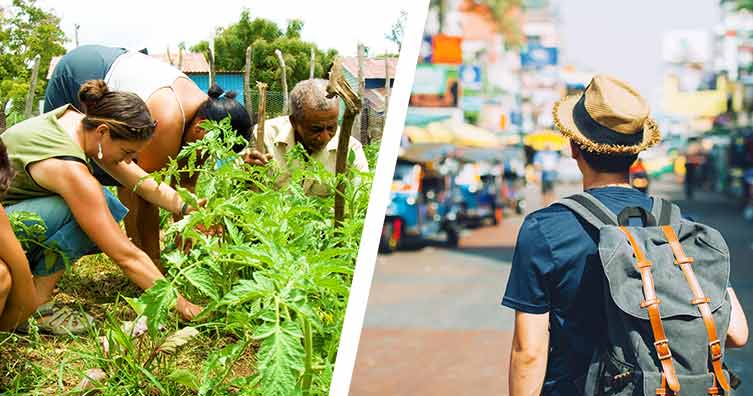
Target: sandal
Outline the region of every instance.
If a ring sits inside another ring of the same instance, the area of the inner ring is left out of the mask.
[[[93,317],[83,312],[75,311],[68,307],[55,307],[51,301],[38,307],[34,314],[36,320],[36,324],[40,332],[56,335],[79,334],[86,332],[94,323]],[[29,334],[29,324],[28,320],[20,324],[15,328],[14,332],[22,334]]]
[[[76,334],[81,334],[86,332],[94,323],[93,317],[83,312],[74,310],[68,307],[60,307],[50,314],[37,319],[37,325],[41,331],[50,333],[55,335]]]
[[[53,307],[52,305],[45,307],[46,303],[37,310],[38,319],[36,320],[39,331],[56,335],[77,334],[85,333],[94,323],[93,317],[83,312],[76,311],[68,307]]]

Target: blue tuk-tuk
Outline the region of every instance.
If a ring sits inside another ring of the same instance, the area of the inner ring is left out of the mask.
[[[453,175],[455,171],[453,161],[448,155],[453,149],[452,145],[438,144],[409,145],[400,155],[396,164],[391,189],[390,203],[387,209],[380,242],[380,252],[392,252],[402,247],[413,246],[424,246],[434,241],[441,241],[450,248],[458,245],[461,229],[458,216],[458,206],[454,204],[452,194]]]

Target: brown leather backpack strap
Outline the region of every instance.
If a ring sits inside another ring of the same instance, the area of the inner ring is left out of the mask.
[[[648,260],[630,232],[624,227],[619,227],[627,237],[630,244],[637,259],[636,266],[641,276],[643,286],[644,300],[640,305],[647,310],[652,331],[655,340],[654,344],[656,352],[662,366],[662,371],[668,386],[675,394],[679,392],[680,386],[678,378],[672,362],[672,356],[662,322],[659,307],[660,302],[657,297],[651,272],[652,263]]]
[[[718,337],[712,313],[709,305],[710,299],[705,296],[698,280],[692,268],[693,258],[686,256],[677,235],[671,226],[662,226],[662,229],[673,252],[677,265],[681,268],[693,296],[691,303],[696,306],[700,313],[707,331],[709,352],[711,363],[715,377],[719,381],[719,385],[727,392],[731,389],[723,370],[722,363],[723,354],[721,343]]]

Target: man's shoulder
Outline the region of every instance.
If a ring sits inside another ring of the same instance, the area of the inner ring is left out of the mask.
[[[362,149],[363,145],[362,144],[359,140],[352,136],[350,136],[349,141],[349,148],[354,149]]]
[[[550,225],[566,220],[575,218],[574,213],[563,205],[558,204],[556,202],[530,213],[525,218],[524,223],[529,222],[534,222],[541,225]]]
[[[281,116],[265,120],[264,127],[264,135],[269,144],[279,140],[287,140],[287,134],[289,134],[292,127],[288,116]],[[254,127],[254,133],[258,125]]]

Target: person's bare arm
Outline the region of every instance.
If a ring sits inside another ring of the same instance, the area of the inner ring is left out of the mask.
[[[110,213],[101,186],[82,163],[53,159],[48,159],[31,165],[29,170],[35,181],[43,187],[60,195],[68,205],[75,219],[82,229],[100,249],[117,263],[131,280],[144,290],[153,286],[156,280],[164,278],[150,258],[130,241]],[[178,310],[183,317],[189,319],[195,315],[201,308],[188,304],[179,296]]]
[[[125,187],[132,190],[137,186],[135,193],[145,200],[170,212],[176,214],[181,214],[183,205],[183,201],[175,190],[165,183],[157,183],[153,178],[145,178],[149,174],[142,169],[139,165],[133,162],[129,163],[121,162],[116,165],[107,165],[101,164],[104,170],[108,173]]]
[[[11,227],[9,219],[4,209],[0,205],[0,259],[8,266],[12,281],[11,290],[4,309],[0,315],[0,330],[12,330],[29,317],[36,309],[43,302],[37,294],[29,264],[24,252]]]
[[[749,330],[745,314],[732,288],[728,288],[727,290],[730,296],[731,310],[730,320],[725,344],[727,347],[738,348],[743,347],[747,342]]]
[[[549,336],[549,313],[539,314],[532,314],[516,311],[514,331],[511,350],[509,377],[509,391],[511,396],[533,396],[541,393],[545,376],[548,356]]]

